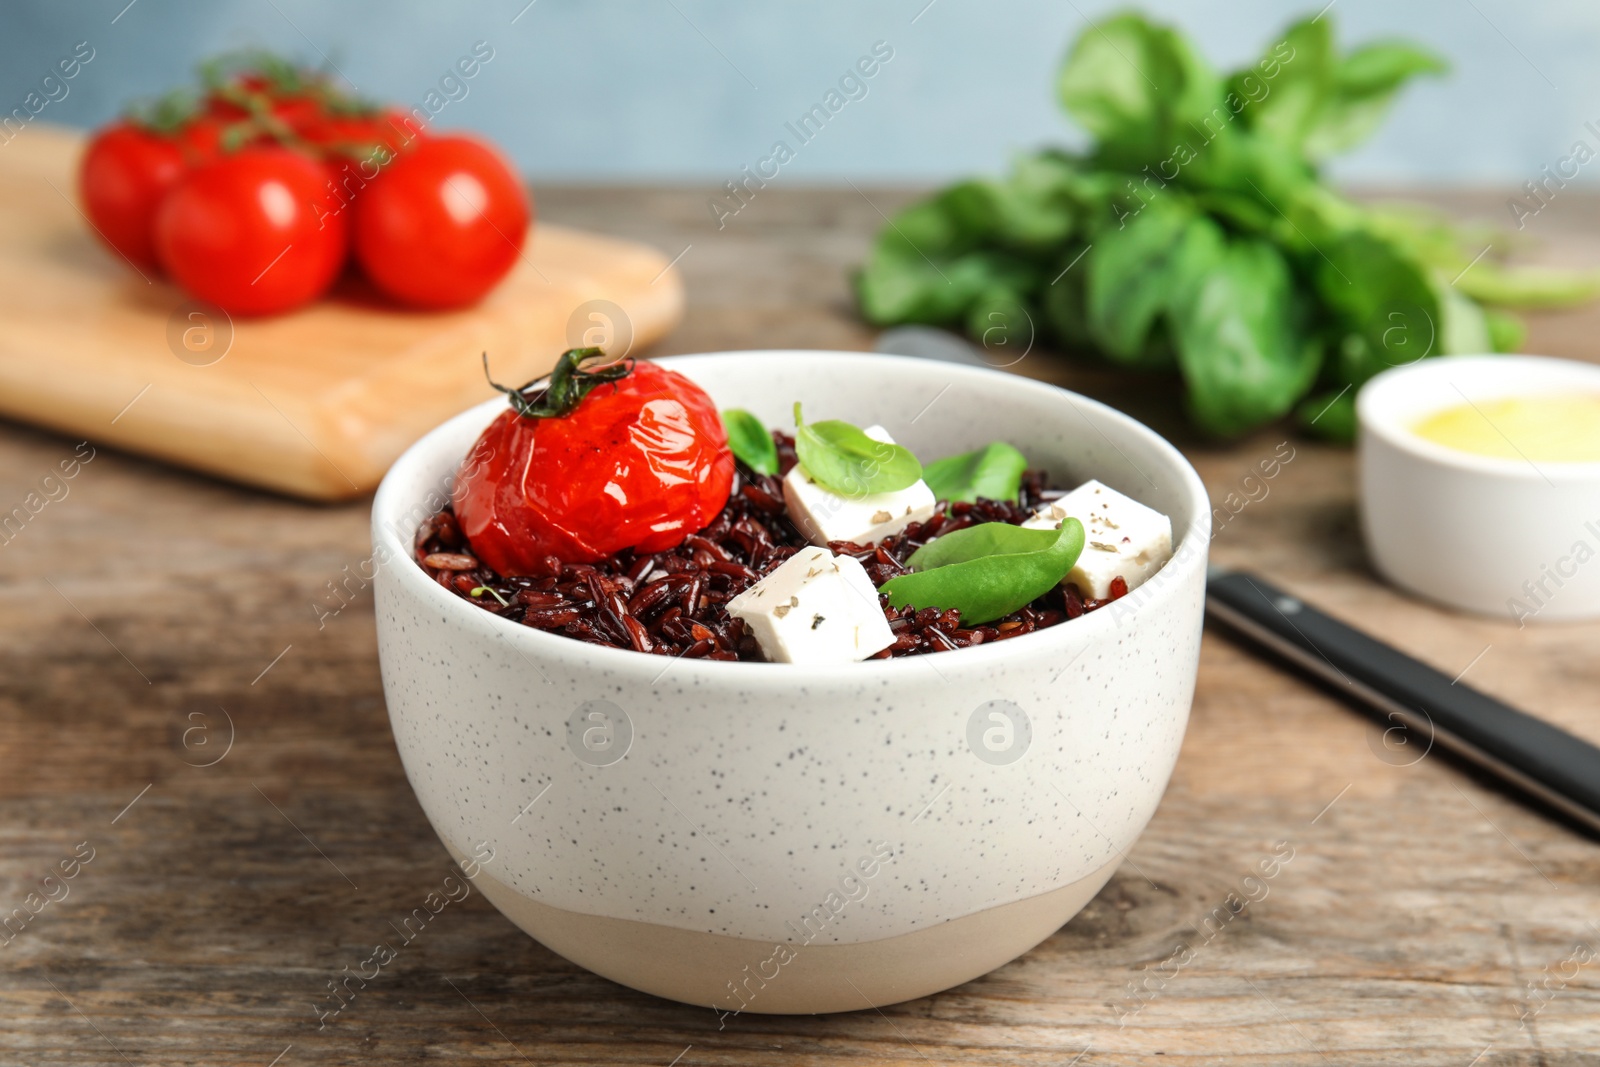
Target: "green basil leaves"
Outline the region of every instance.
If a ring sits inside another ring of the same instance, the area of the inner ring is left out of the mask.
[[[994,500],[1015,501],[1019,495],[1022,476],[1027,466],[1026,457],[1014,447],[1004,442],[994,442],[981,449],[935,461],[924,468],[922,477],[938,500],[972,503],[980,497]]]
[[[862,495],[898,491],[925,479],[936,498],[950,502],[972,502],[979,498],[1016,501],[1027,464],[1026,457],[1012,445],[997,441],[971,452],[947,457],[923,467],[908,449],[872,438],[859,428],[836,419],[809,424],[803,421],[800,404],[795,405],[797,457],[806,474],[823,487],[844,495]],[[774,438],[758,418],[747,410],[735,408],[720,412],[731,450],[737,459],[759,474],[776,475],[780,466]]]
[[[1521,339],[1506,310],[1569,305],[1600,297],[1600,272],[1501,267],[1480,253],[1491,237],[1429,211],[1355,202],[1329,184],[1327,162],[1371,135],[1405,84],[1447,69],[1442,56],[1403,41],[1383,40],[1349,49],[1339,47],[1325,0],[1321,9],[1275,35],[1258,59],[1220,74],[1180,30],[1125,11],[1087,25],[1066,54],[1055,85],[1058,102],[1088,137],[1081,149],[1049,146],[1023,156],[1006,175],[960,181],[886,220],[853,283],[860,312],[872,325],[924,324],[962,331],[999,355],[1002,322],[1031,323],[1043,344],[1180,379],[1192,421],[1210,433],[1236,437],[1298,408],[1307,431],[1349,442],[1354,426],[1348,399],[1378,371],[1432,356],[1515,349]],[[1537,195],[1506,202],[1517,228],[1541,208]]]
[[[914,553],[908,561],[914,572],[896,577],[879,587],[894,607],[958,609],[964,626],[978,625],[1017,611],[1058,584],[1071,570],[1085,546],[1085,531],[1078,519],[1068,518],[1055,530],[1028,529],[1004,523],[981,524],[938,537]]]
[[[814,482],[840,495],[858,496],[897,491],[915,484],[922,476],[922,467],[915,455],[901,446],[875,440],[853,425],[837,420],[829,420],[808,424],[803,421],[799,402],[794,405],[796,428],[796,451],[799,464]]]
[[[729,447],[735,457],[755,472],[765,475],[776,475],[779,470],[779,460],[775,443],[770,433],[754,415],[744,409],[729,409],[720,413],[728,438]]]

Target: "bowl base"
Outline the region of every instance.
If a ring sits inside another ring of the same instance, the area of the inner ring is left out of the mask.
[[[730,1014],[816,1014],[876,1008],[934,994],[988,973],[1030,950],[1076,915],[1112,876],[1121,858],[1064,887],[909,933],[857,944],[784,945],[636,921],[584,914],[539,903],[483,871],[474,880],[491,903],[525,932],[562,957],[608,979],[653,995]]]

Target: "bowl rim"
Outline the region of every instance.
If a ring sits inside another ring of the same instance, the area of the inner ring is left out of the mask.
[[[572,662],[590,660],[596,668],[616,673],[665,675],[664,665],[670,663],[678,682],[770,682],[792,691],[821,683],[884,684],[931,671],[937,675],[1038,658],[1055,658],[1052,653],[1079,651],[1120,630],[1122,615],[1101,609],[1072,621],[1007,640],[934,654],[823,665],[671,658],[585,642],[518,624],[476,607],[440,587],[415,562],[411,545],[397,534],[389,518],[403,514],[415,502],[398,498],[401,483],[413,468],[436,459],[444,441],[466,422],[487,422],[506,402],[497,396],[473,406],[435,426],[404,451],[387,472],[374,497],[371,518],[374,549],[387,548],[395,565],[382,567],[451,622],[461,622],[507,640],[516,651]],[[901,364],[908,371],[925,372],[932,367],[959,380],[1004,378],[1017,390],[1065,400],[1087,419],[1084,408],[1135,438],[1142,438],[1174,463],[1180,493],[1188,499],[1193,518],[1174,548],[1174,555],[1156,576],[1128,595],[1145,594],[1132,604],[1134,617],[1166,611],[1193,571],[1204,575],[1211,532],[1211,503],[1203,481],[1185,456],[1160,434],[1115,408],[1058,386],[993,368],[964,366],[866,351],[815,349],[751,349],[666,356],[653,361],[691,376],[694,366],[733,359],[843,357]],[[1074,656],[1061,667],[1062,672],[1078,658]],[[1182,550],[1192,543],[1199,551]]]
[[[1530,354],[1464,354],[1424,359],[1381,371],[1361,387],[1355,400],[1359,430],[1416,459],[1479,476],[1517,481],[1574,482],[1600,481],[1600,461],[1538,461],[1489,456],[1458,450],[1423,438],[1401,419],[1379,414],[1376,410],[1391,393],[1404,389],[1418,378],[1443,376],[1453,370],[1491,368],[1507,383],[1515,383],[1519,367],[1591,377],[1600,395],[1600,363]],[[1534,395],[1541,387],[1532,384],[1515,395]]]

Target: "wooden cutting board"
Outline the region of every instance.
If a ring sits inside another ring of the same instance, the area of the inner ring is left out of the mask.
[[[584,343],[637,352],[670,330],[683,314],[683,284],[666,257],[653,248],[555,226],[537,224],[514,271],[479,306],[459,312],[421,313],[391,308],[353,282],[304,310],[271,318],[229,320],[158,278],[147,279],[96,241],[75,202],[75,170],[84,139],[74,132],[33,123],[0,150],[0,414],[256,486],[323,501],[354,497],[372,490],[402,449],[441,421],[492,394],[482,372],[481,353],[488,351],[497,382],[519,385],[547,371],[563,349]]]

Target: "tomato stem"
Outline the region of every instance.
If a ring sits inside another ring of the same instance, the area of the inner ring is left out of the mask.
[[[158,134],[169,136],[175,134],[200,112],[199,99],[191,89],[174,89],[152,100],[139,102],[129,106],[125,111],[125,117],[134,125]]]
[[[635,361],[627,358],[587,369],[582,366],[587,361],[604,357],[603,349],[595,347],[571,349],[564,352],[548,377],[514,389],[497,384],[490,375],[487,352],[482,353],[486,379],[493,388],[507,395],[512,407],[520,416],[531,419],[564,417],[572,412],[589,392],[600,384],[618,381],[632,372]]]

